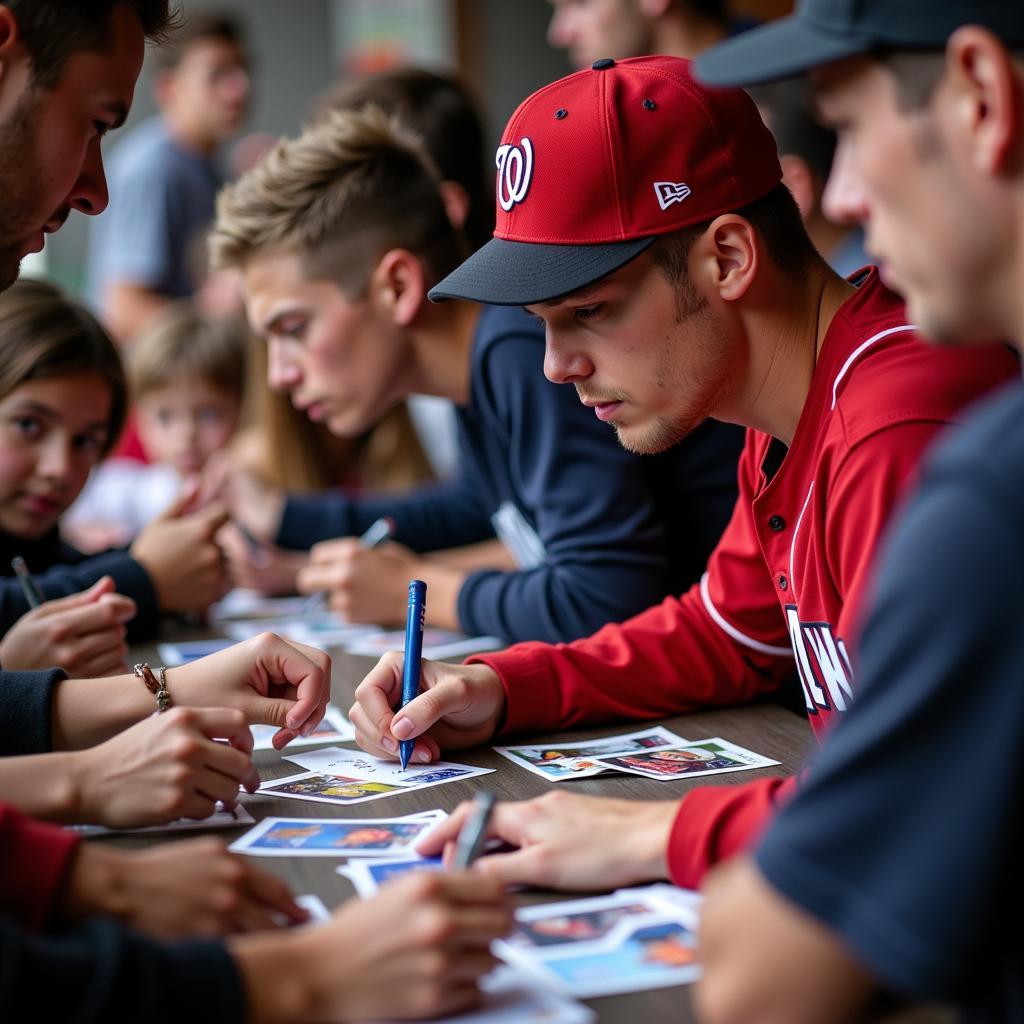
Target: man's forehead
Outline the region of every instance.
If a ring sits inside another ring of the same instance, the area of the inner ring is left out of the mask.
[[[106,31],[100,46],[76,50],[69,54],[57,84],[58,88],[62,85],[84,92],[103,95],[108,103],[120,103],[126,111],[133,99],[135,84],[141,71],[145,53],[145,37],[141,21],[136,13],[125,3],[115,6],[109,18]]]

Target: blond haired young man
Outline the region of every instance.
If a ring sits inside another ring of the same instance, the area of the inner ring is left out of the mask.
[[[627,616],[694,581],[725,524],[735,496],[734,469],[742,437],[733,427],[709,423],[664,455],[647,461],[620,448],[611,429],[543,376],[543,328],[520,310],[458,302],[440,306],[427,301],[427,291],[458,264],[464,254],[420,145],[379,111],[341,112],[295,139],[282,142],[263,163],[222,194],[210,246],[214,266],[241,268],[251,325],[269,344],[269,383],[336,434],[356,437],[409,394],[437,395],[454,401],[458,411],[461,468],[455,481],[399,497],[324,495],[264,501],[265,516],[249,492],[236,501],[235,514],[257,534],[296,549],[323,540],[298,578],[300,590],[330,590],[333,605],[356,621],[397,622],[404,618],[408,579],[418,577],[428,583],[427,623],[479,635],[564,642]],[[395,543],[365,549],[354,539],[382,515],[393,519]],[[493,551],[465,550],[498,535],[508,551],[495,563]]]

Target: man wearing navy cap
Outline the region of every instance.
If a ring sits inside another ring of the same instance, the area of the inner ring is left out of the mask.
[[[877,594],[861,640],[858,699],[825,745],[798,797],[779,815],[752,858],[728,867],[709,883],[702,935],[705,978],[700,990],[702,1019],[717,1024],[847,1020],[881,990],[953,1003],[968,1022],[1024,1021],[1024,942],[1021,938],[1024,711],[1024,636],[1019,615],[1024,550],[1024,391],[1016,382],[981,409],[930,458],[920,489],[883,553]],[[832,199],[865,222],[869,247],[925,332],[943,343],[973,346],[994,336],[1024,347],[1024,305],[1020,283],[1024,252],[1024,6],[1019,1],[809,0],[795,16],[706,55],[697,71],[717,84],[746,84],[810,73],[820,112],[840,133]]]
[[[875,544],[924,448],[964,402],[1015,372],[1015,361],[1000,349],[989,351],[987,382],[975,358],[925,348],[873,269],[851,284],[835,275],[809,243],[791,195],[782,187],[775,147],[750,98],[738,90],[711,90],[694,81],[686,60],[655,57],[602,62],[535,92],[513,115],[498,147],[496,236],[434,289],[431,296],[525,305],[546,324],[546,374],[553,381],[574,385],[581,400],[635,452],[662,451],[709,416],[749,426],[739,472],[740,499],[699,585],[631,619],[568,645],[523,644],[459,667],[423,663],[423,694],[395,716],[389,702],[401,675],[401,658],[386,657],[360,686],[352,716],[361,743],[374,753],[394,755],[397,740],[418,737],[420,756],[486,741],[496,732],[538,731],[632,718],[652,718],[708,705],[740,704],[774,688],[796,665],[810,723],[822,732],[846,709],[855,680],[847,648]],[[483,869],[509,880],[590,888],[669,876],[682,885],[697,885],[709,865],[745,846],[762,828],[787,785],[773,777],[745,785],[695,787],[682,801],[622,802],[573,797],[498,806],[491,828],[522,849],[484,859]],[[460,811],[427,842],[438,850],[467,812]]]

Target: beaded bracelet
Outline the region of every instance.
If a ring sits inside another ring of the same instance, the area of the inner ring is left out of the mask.
[[[134,665],[133,671],[135,675],[143,680],[146,686],[156,698],[157,704],[157,712],[161,713],[167,710],[171,705],[171,697],[166,684],[166,667],[160,666],[157,671],[159,678],[155,676],[148,663],[143,662]]]

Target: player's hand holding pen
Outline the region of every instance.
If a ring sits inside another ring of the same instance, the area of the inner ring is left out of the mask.
[[[251,1006],[258,1008],[260,1021],[334,1021],[427,1018],[451,1015],[471,1008],[479,999],[477,980],[496,966],[490,943],[508,932],[512,922],[511,906],[500,883],[466,872],[450,873],[413,873],[386,886],[369,900],[351,900],[338,909],[330,923],[296,933],[244,936],[229,940],[228,947],[242,975]]]
[[[33,670],[60,666],[70,677],[89,678],[126,672],[125,624],[136,615],[136,604],[128,597],[114,593],[114,581],[104,576],[86,591],[39,604],[20,618],[0,641],[0,663],[7,670]]]
[[[401,700],[404,657],[401,652],[388,652],[368,674],[355,690],[355,702],[349,713],[360,747],[377,756],[397,758],[400,741],[416,739],[412,762],[423,763],[439,759],[442,750],[466,748],[484,743],[493,737],[504,714],[507,699],[498,675],[486,665],[455,665],[423,659],[421,664],[419,696],[395,712]]]

